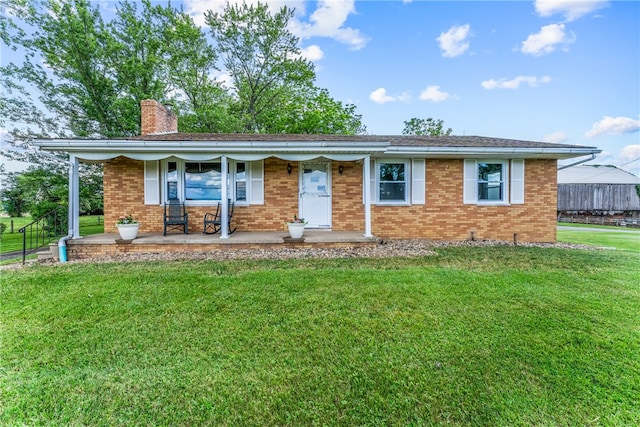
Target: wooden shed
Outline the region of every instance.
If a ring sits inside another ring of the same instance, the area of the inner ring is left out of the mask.
[[[640,217],[640,178],[628,172],[614,166],[607,165],[603,166],[597,165],[582,165],[558,170],[558,211],[559,215],[583,214],[588,215],[603,215],[633,217]]]

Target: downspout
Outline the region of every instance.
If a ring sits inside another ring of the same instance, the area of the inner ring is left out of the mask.
[[[559,167],[558,166],[558,170],[560,170],[575,166],[595,159],[596,158],[596,154],[594,153],[593,155],[592,153],[590,158],[581,160],[574,163],[573,163]]]
[[[69,182],[68,235],[63,237],[58,241],[59,255],[59,262],[66,263],[68,259],[66,241],[75,238],[80,238],[79,231],[79,166],[77,158],[73,155],[69,155]]]
[[[70,235],[62,237],[58,242],[59,256],[59,262],[63,263],[67,262],[67,252],[66,241],[74,237]]]

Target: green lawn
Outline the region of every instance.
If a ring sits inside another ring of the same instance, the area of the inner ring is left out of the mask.
[[[22,227],[31,223],[32,219],[29,217],[14,218],[0,218],[0,222],[7,224],[7,229],[0,236],[0,253],[12,252],[22,250],[23,239],[23,235],[17,231]],[[80,216],[80,226],[81,234],[85,235],[96,234],[104,233],[104,216]],[[10,223],[12,219],[14,222],[14,232],[11,234]]]
[[[411,259],[376,259],[78,264],[33,267],[1,273],[0,425],[500,425],[640,425],[640,259],[635,253],[510,247],[438,248],[438,255]]]
[[[596,227],[602,229],[611,230],[609,231],[584,231],[595,227],[586,225],[578,226],[573,225],[570,230],[558,230],[556,239],[560,242],[575,243],[599,247],[603,247],[640,254],[640,229],[613,227]]]

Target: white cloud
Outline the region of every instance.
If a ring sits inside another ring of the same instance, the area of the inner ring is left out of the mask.
[[[554,143],[562,143],[567,141],[568,137],[566,133],[564,132],[555,132],[545,136],[543,139],[543,142]]]
[[[359,30],[349,27],[343,27],[349,15],[356,13],[355,6],[355,0],[321,0],[317,2],[318,8],[313,12],[309,18],[309,22],[303,22],[299,17],[295,17],[290,23],[290,27],[291,31],[302,39],[314,37],[327,37],[348,45],[352,50],[359,50],[365,46],[368,40]]]
[[[609,1],[603,0],[535,0],[535,6],[536,12],[543,17],[548,17],[559,13],[560,14],[564,15],[567,21],[573,21],[596,10],[609,6]]]
[[[190,15],[196,25],[202,27],[206,27],[204,14],[209,10],[220,13],[223,9],[227,2],[214,0],[210,1],[206,0],[184,0],[185,12]]]
[[[592,128],[584,134],[586,137],[591,138],[606,134],[619,135],[637,132],[640,130],[640,120],[636,120],[626,117],[615,117],[605,116],[603,119],[593,124]]]
[[[234,82],[232,77],[229,73],[225,72],[218,72],[211,75],[210,76],[213,80],[218,82],[227,87],[228,88],[234,88]]]
[[[375,90],[370,94],[370,99],[376,103],[381,104],[394,101],[396,99],[395,98],[386,94],[386,89],[384,88],[379,88]]]
[[[551,24],[541,27],[540,33],[529,35],[527,39],[522,42],[521,52],[525,54],[530,54],[536,56],[547,54],[555,51],[558,46],[562,46],[564,50],[570,44],[575,42],[575,36],[573,33],[567,34],[565,31],[565,24]]]
[[[308,23],[302,20],[306,13],[305,2],[298,0],[270,0],[262,3],[268,5],[270,11],[274,13],[278,11],[284,6],[295,9],[295,15],[289,22],[289,30],[302,39],[307,39],[313,37],[327,37],[348,45],[351,49],[356,50],[363,48],[369,40],[357,29],[343,26],[350,15],[356,13],[355,6],[355,0],[321,0],[317,2],[317,9],[310,15]],[[183,0],[186,13],[190,15],[196,24],[202,27],[206,26],[204,14],[208,11],[216,13],[221,13],[227,4],[241,5],[244,1],[248,4],[257,4],[260,0]],[[311,53],[317,55],[317,51]]]
[[[468,37],[470,36],[470,24],[465,24],[467,25],[453,26],[446,32],[441,33],[439,37],[436,38],[443,53],[442,52],[443,57],[454,57],[462,55],[469,47]]]
[[[539,78],[534,76],[518,76],[510,80],[504,79],[497,80],[493,79],[484,81],[480,84],[487,90],[500,89],[518,89],[521,84],[526,84],[532,87],[536,87],[542,84],[548,84],[552,79],[548,76],[544,76]]]
[[[422,91],[419,97],[420,100],[430,101],[435,103],[444,101],[450,98],[451,96],[449,93],[441,91],[440,86],[432,85],[427,87],[424,91]]]
[[[640,144],[635,144],[631,145],[624,146],[619,152],[604,151],[597,156],[596,162],[600,162],[602,164],[609,164],[614,165],[635,175],[640,177]]]
[[[628,145],[623,148],[620,154],[620,159],[624,162],[629,162],[636,161],[640,159],[640,144],[636,144],[632,145]]]
[[[301,49],[301,56],[309,61],[313,62],[318,61],[324,57],[324,53],[319,46],[315,45],[311,45]]]
[[[408,101],[410,98],[409,94],[406,92],[396,96],[388,95],[385,88],[378,88],[370,94],[369,98],[376,103],[381,104],[398,101],[403,102]]]

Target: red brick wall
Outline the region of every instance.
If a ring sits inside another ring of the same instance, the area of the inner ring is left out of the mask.
[[[364,214],[363,195],[362,162],[333,162],[332,169],[332,229],[339,231],[348,231],[359,230],[364,232]],[[339,166],[343,165],[343,174],[339,175]]]
[[[512,241],[516,233],[518,241],[541,242],[556,242],[556,216],[557,196],[556,183],[557,167],[556,160],[525,160],[525,204],[508,206],[480,206],[463,204],[463,160],[426,160],[426,204],[406,207],[380,206],[372,206],[372,231],[374,235],[385,238],[405,238],[418,237],[446,240],[460,240],[469,239],[472,231],[476,239],[490,239]]]
[[[476,239],[491,239],[512,241],[516,233],[518,241],[553,242],[556,238],[556,209],[557,203],[556,160],[525,160],[525,204],[508,206],[480,206],[463,204],[463,160],[427,160],[426,162],[426,204],[407,206],[372,206],[372,231],[375,236],[383,238],[426,238],[444,240],[468,240],[473,232]],[[298,163],[272,158],[264,160],[265,205],[236,206],[233,223],[242,231],[285,231],[285,222],[298,212]],[[118,216],[131,213],[139,217],[142,223],[141,232],[162,232],[162,206],[144,206],[143,162],[118,157],[106,163],[104,169],[105,232],[115,231],[114,225]],[[333,193],[332,228],[337,231],[364,231],[364,207],[362,201],[362,162],[332,162],[332,189]],[[190,232],[202,232],[202,220],[205,212],[215,211],[215,207],[188,207]],[[287,163],[292,163],[292,174],[287,174]],[[338,174],[339,165],[344,167],[343,174]]]
[[[141,134],[146,135],[156,133],[173,132],[177,132],[177,116],[165,106],[154,100],[141,100]]]

